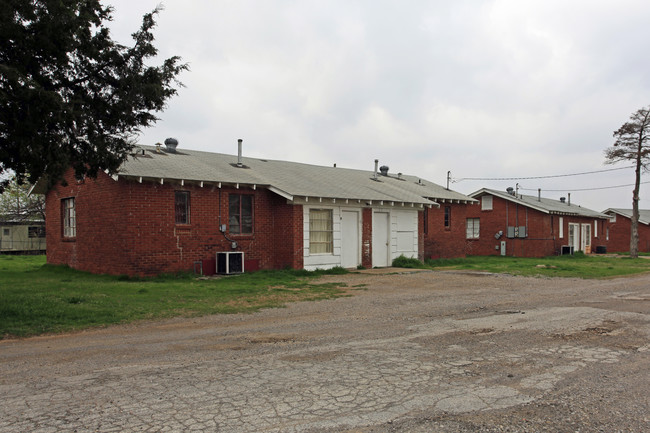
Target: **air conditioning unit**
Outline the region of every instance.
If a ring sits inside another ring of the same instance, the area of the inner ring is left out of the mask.
[[[229,274],[244,273],[244,252],[237,252],[232,251],[228,252],[216,252],[216,270],[217,274]]]

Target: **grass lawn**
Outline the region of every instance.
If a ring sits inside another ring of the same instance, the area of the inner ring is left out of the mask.
[[[61,266],[46,265],[44,256],[14,256],[0,255],[0,339],[69,331],[135,321],[180,316],[186,317],[222,313],[252,312],[262,308],[279,307],[293,301],[325,299],[347,295],[347,286],[339,284],[312,284],[313,278],[326,273],[346,273],[344,269],[314,272],[288,270],[280,271],[261,271],[248,274],[211,279],[198,279],[191,275],[170,275],[153,278],[129,278],[85,273]],[[393,266],[426,268],[437,270],[471,270],[527,276],[601,278],[620,276],[650,271],[650,260],[641,258],[590,256],[577,254],[573,256],[538,258],[518,258],[494,256],[431,260],[423,263],[413,259],[396,259]]]
[[[505,273],[524,276],[561,277],[594,278],[605,278],[650,272],[650,260],[641,258],[635,259],[622,256],[613,257],[609,256],[586,255],[579,253],[573,256],[568,255],[539,258],[519,258],[495,256],[474,256],[458,259],[449,259],[427,260],[423,266],[435,269],[457,269],[483,271],[498,273]]]
[[[156,319],[177,316],[194,316],[219,313],[251,312],[264,308],[282,306],[291,301],[324,299],[346,295],[345,288],[335,284],[311,284],[310,280],[325,272],[290,271],[264,271],[248,274],[211,279],[198,279],[191,275],[180,275],[135,279],[122,277],[92,274],[73,270],[67,267],[46,265],[44,256],[14,256],[0,255],[0,338],[29,336],[46,333],[61,332],[148,319]],[[339,268],[326,273],[346,272]]]

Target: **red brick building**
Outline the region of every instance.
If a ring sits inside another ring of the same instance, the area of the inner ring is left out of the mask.
[[[497,255],[521,257],[540,257],[560,254],[572,251],[595,252],[607,246],[607,235],[609,216],[582,207],[564,199],[554,200],[538,196],[520,195],[511,190],[503,192],[489,189],[482,189],[469,195],[480,201],[480,205],[467,207],[465,218],[465,250],[467,255]]]
[[[603,212],[611,217],[607,235],[609,239],[607,246],[609,252],[630,252],[631,227],[632,209],[609,208]],[[650,252],[650,210],[639,210],[639,216],[638,231],[639,237],[638,252]]]
[[[425,227],[424,230],[424,244],[425,258],[429,259],[465,257],[470,252],[467,247],[471,247],[471,243],[467,242],[465,237],[466,229],[466,219],[468,212],[468,208],[475,207],[479,201],[466,197],[459,197],[455,199],[440,199],[436,201],[441,205],[437,208],[428,208],[424,210]]]
[[[394,258],[400,255],[422,259],[424,254],[424,208],[438,207],[437,200],[463,196],[417,177],[389,174],[386,166],[380,172],[357,170],[294,163],[188,150],[176,151],[175,147],[143,146],[137,149],[115,176],[100,174],[97,179],[75,180],[70,170],[63,181],[46,191],[43,184],[36,184],[36,192],[46,193],[47,261],[97,273],[143,275],[192,270],[198,263],[209,269],[216,255],[241,258],[245,270],[282,268],[286,267],[312,269],[337,266],[358,267],[389,266]]]

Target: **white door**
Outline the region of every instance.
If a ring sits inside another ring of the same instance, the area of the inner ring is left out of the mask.
[[[581,227],[581,250],[586,253],[591,253],[591,224],[582,224]]]
[[[345,268],[355,268],[360,264],[359,257],[360,257],[359,250],[359,213],[355,211],[341,211],[341,266]]]
[[[373,214],[372,255],[372,263],[373,267],[377,266],[382,267],[389,266],[389,213],[385,212],[378,212]]]
[[[579,224],[571,223],[570,222],[568,226],[569,230],[569,246],[573,246],[573,251],[576,252],[580,250],[579,233]]]

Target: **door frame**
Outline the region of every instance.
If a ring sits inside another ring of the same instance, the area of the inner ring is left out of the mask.
[[[341,223],[341,267],[350,267],[344,261],[344,257],[346,253],[346,247],[348,246],[345,234],[345,230],[344,215],[349,214],[354,214],[356,218],[356,221],[354,229],[356,237],[356,250],[354,253],[354,263],[351,267],[357,267],[361,262],[361,232],[360,228],[361,214],[359,210],[353,209],[341,209],[341,213],[340,217]]]

